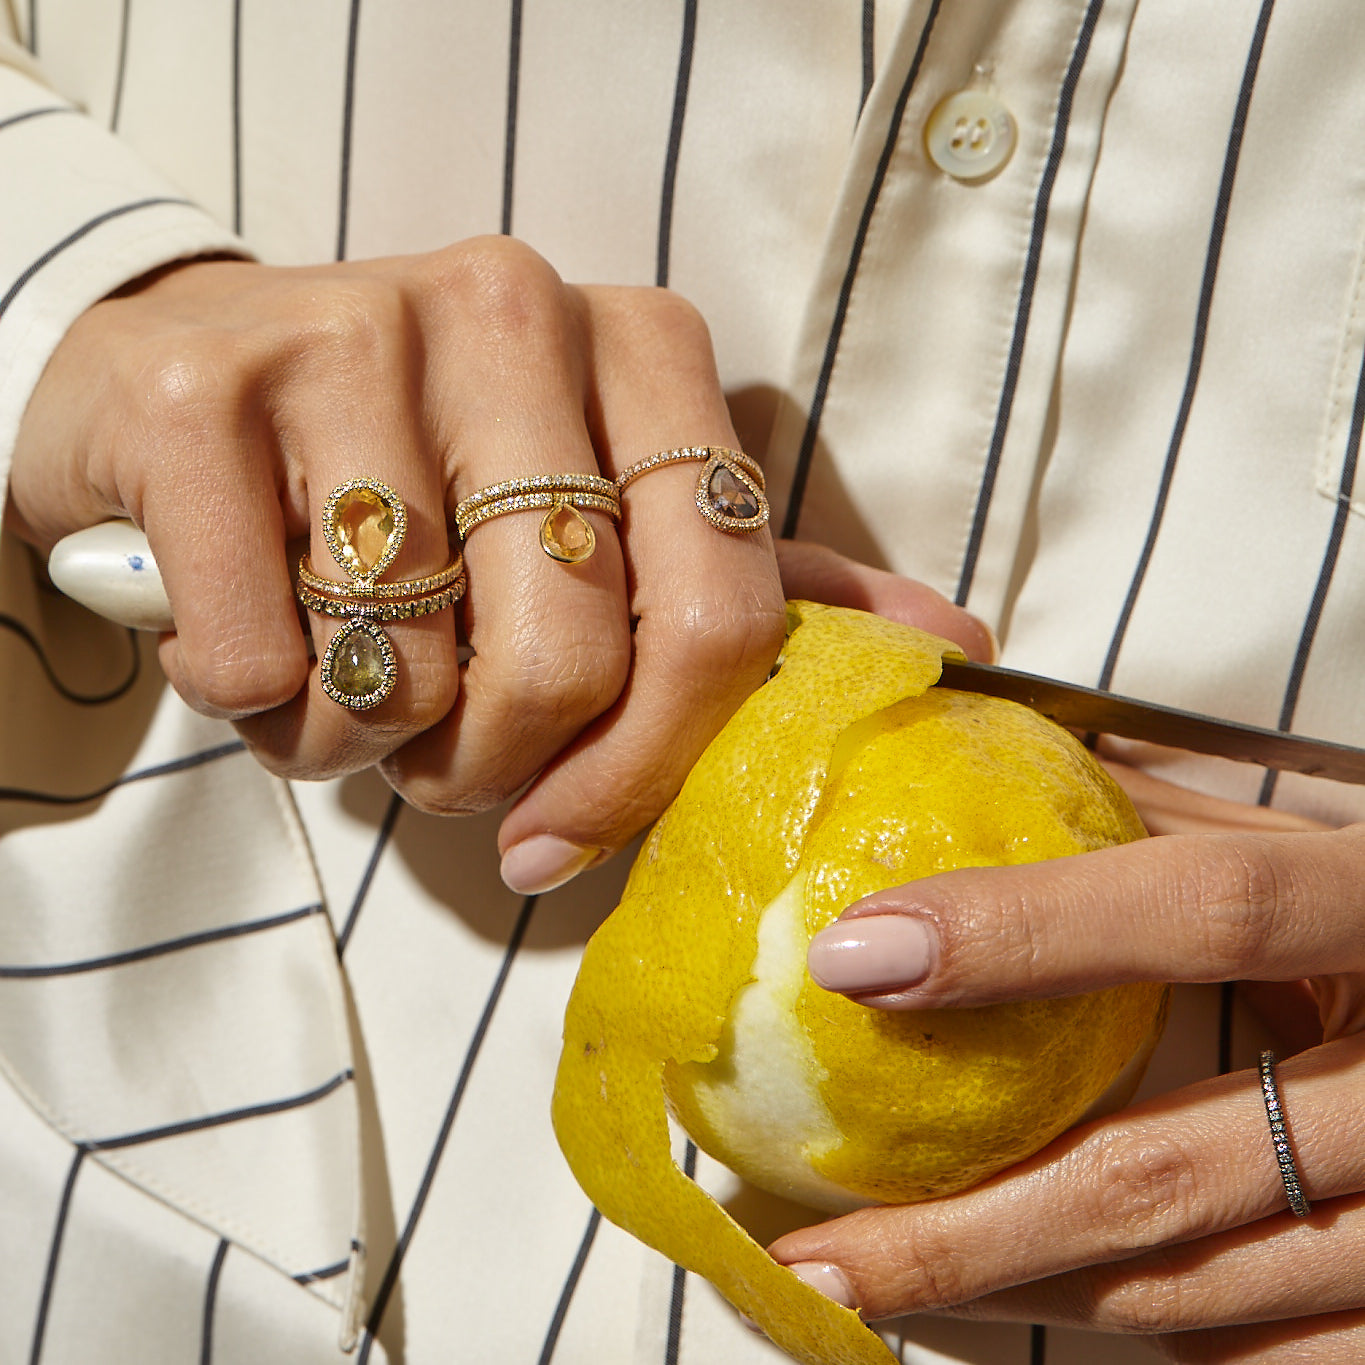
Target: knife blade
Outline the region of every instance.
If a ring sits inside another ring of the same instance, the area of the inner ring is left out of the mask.
[[[1096,733],[1106,733],[1343,782],[1365,784],[1365,750],[1321,739],[1247,725],[997,666],[947,658],[939,685],[1004,698],[1032,707],[1060,724]]]

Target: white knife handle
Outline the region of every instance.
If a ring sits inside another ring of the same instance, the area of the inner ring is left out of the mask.
[[[49,556],[48,571],[53,584],[66,595],[112,622],[142,630],[165,631],[174,630],[174,621],[159,570],[143,532],[127,520],[114,520],[76,532],[58,542]]]

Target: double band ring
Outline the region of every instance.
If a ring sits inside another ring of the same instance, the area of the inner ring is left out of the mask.
[[[540,526],[540,546],[547,555],[560,562],[574,564],[588,560],[596,549],[596,533],[579,509],[602,511],[615,521],[620,519],[620,500],[616,483],[599,475],[568,473],[511,479],[483,488],[458,503],[455,510],[456,530],[463,541],[476,527],[491,518],[517,511],[547,509]]]
[[[417,618],[443,609],[461,598],[466,586],[461,567],[460,578],[439,591],[407,598],[391,597],[374,601],[358,601],[317,592],[300,579],[295,590],[297,599],[307,608],[325,616],[346,620],[362,618],[387,622]]]
[[[364,603],[382,599],[405,598],[437,592],[464,579],[463,557],[457,554],[446,567],[437,573],[416,579],[382,583],[361,581],[341,583],[318,575],[312,568],[309,554],[305,553],[299,561],[297,574],[299,583],[312,590],[340,600]]]
[[[1287,1200],[1292,1211],[1299,1217],[1308,1216],[1311,1207],[1304,1194],[1291,1145],[1275,1075],[1276,1054],[1267,1049],[1260,1054],[1259,1065],[1261,1089],[1271,1134],[1273,1148]]]
[[[395,651],[379,622],[417,618],[445,608],[463,596],[466,584],[462,559],[458,554],[439,572],[410,580],[379,582],[401,548],[408,524],[405,504],[390,487],[377,480],[357,477],[338,486],[330,494],[323,512],[323,535],[334,560],[347,577],[344,582],[318,576],[305,553],[300,562],[295,592],[299,601],[311,611],[346,622],[332,637],[320,665],[320,684],[330,699],[351,710],[368,710],[389,697],[399,675]]]
[[[763,474],[757,462],[741,451],[719,446],[680,447],[658,452],[633,463],[617,477],[616,486],[619,494],[640,476],[664,465],[682,461],[701,461],[703,466],[696,483],[694,497],[699,512],[713,527],[728,533],[746,533],[760,530],[769,521],[769,506],[765,496]]]

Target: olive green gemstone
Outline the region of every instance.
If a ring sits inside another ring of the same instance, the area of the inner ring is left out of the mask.
[[[386,682],[385,658],[379,642],[366,631],[352,628],[345,635],[333,652],[330,673],[331,681],[336,691],[350,698],[361,699],[370,696],[383,688]]]

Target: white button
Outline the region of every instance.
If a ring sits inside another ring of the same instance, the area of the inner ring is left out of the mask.
[[[965,90],[947,96],[932,111],[925,128],[925,147],[933,163],[955,179],[969,182],[981,180],[995,173],[1007,162],[1015,147],[1017,136],[1015,121],[1003,103],[992,95],[979,90]]]

